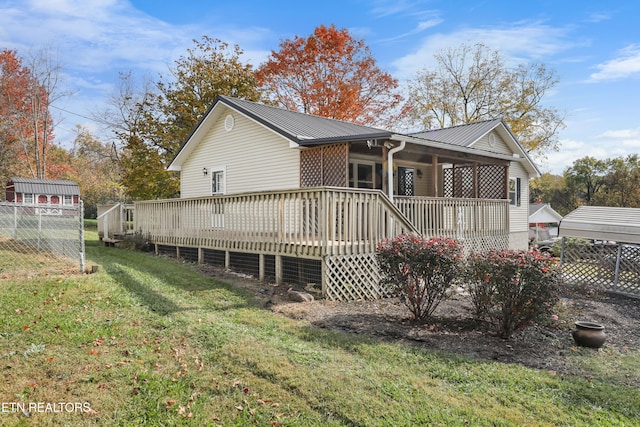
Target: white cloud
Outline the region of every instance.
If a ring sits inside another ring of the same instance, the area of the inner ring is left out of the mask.
[[[591,74],[590,76],[590,80],[595,82],[607,80],[613,80],[625,78],[635,75],[640,75],[640,46],[636,45],[630,45],[619,51],[617,57],[596,66],[599,71]]]
[[[398,71],[396,75],[400,78],[412,78],[419,70],[436,65],[433,55],[441,50],[452,47],[457,47],[464,43],[469,44],[481,42],[490,48],[501,52],[507,59],[511,58],[515,62],[521,62],[531,60],[537,60],[566,50],[581,42],[568,39],[570,29],[552,27],[539,22],[520,22],[508,27],[482,28],[466,28],[446,34],[438,33],[425,38],[414,52],[395,61],[394,65]]]

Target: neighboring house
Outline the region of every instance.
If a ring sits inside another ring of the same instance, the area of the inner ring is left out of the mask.
[[[52,180],[32,178],[22,178],[12,177],[6,185],[6,201],[20,204],[28,206],[41,206],[46,205],[50,207],[68,206],[70,207],[78,205],[80,200],[80,192],[78,184],[72,181],[64,180]]]
[[[547,203],[532,203],[529,207],[529,238],[534,241],[547,240],[558,237],[558,225],[563,217],[558,213]]]
[[[179,171],[181,179],[181,199],[136,203],[136,228],[150,235],[156,245],[171,245],[186,250],[197,247],[199,260],[208,256],[201,251],[224,251],[228,263],[230,251],[260,255],[260,277],[265,269],[263,257],[275,257],[275,276],[279,280],[280,257],[313,259],[321,263],[323,290],[328,297],[338,299],[376,296],[375,247],[380,240],[393,237],[401,232],[411,232],[428,236],[446,236],[460,239],[467,251],[501,247],[527,249],[529,179],[540,175],[538,169],[504,123],[498,119],[444,129],[410,134],[405,134],[313,116],[252,102],[221,96],[214,103],[171,162],[168,170]],[[366,291],[343,291],[367,280]]]

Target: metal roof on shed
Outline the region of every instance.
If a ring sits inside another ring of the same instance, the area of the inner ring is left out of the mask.
[[[72,181],[66,180],[52,180],[32,178],[11,178],[11,181],[14,185],[15,193],[37,194],[58,195],[79,195],[80,192],[78,184]]]
[[[561,220],[559,228],[559,237],[571,237],[601,240],[610,240],[623,243],[640,244],[640,208],[603,207],[601,206],[582,206],[568,214]]]

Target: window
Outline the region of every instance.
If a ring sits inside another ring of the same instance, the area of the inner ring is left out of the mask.
[[[222,166],[223,167],[210,167],[211,181],[211,195],[221,194],[225,194],[226,188],[226,167]]]
[[[355,188],[382,189],[382,182],[381,178],[382,174],[382,164],[370,162],[349,162],[349,187]]]
[[[34,204],[34,194],[24,193],[23,196],[23,204],[28,205]]]
[[[64,195],[63,198],[63,205],[73,205],[73,196],[71,195]]]
[[[509,194],[510,204],[514,206],[521,206],[521,178],[509,178]]]

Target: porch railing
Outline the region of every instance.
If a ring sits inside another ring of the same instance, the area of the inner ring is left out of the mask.
[[[435,237],[440,236],[456,238],[462,240],[472,240],[489,236],[507,235],[509,231],[509,201],[500,199],[445,198],[419,197],[401,197],[395,196],[394,201],[398,208],[416,228],[419,233],[428,237]]]
[[[243,252],[255,252],[314,257],[329,255],[347,255],[370,254],[374,252],[379,241],[406,232],[418,232],[405,216],[380,191],[342,188],[323,187],[315,188],[209,197],[135,202],[135,229],[150,237],[152,242],[163,245],[201,247]]]

